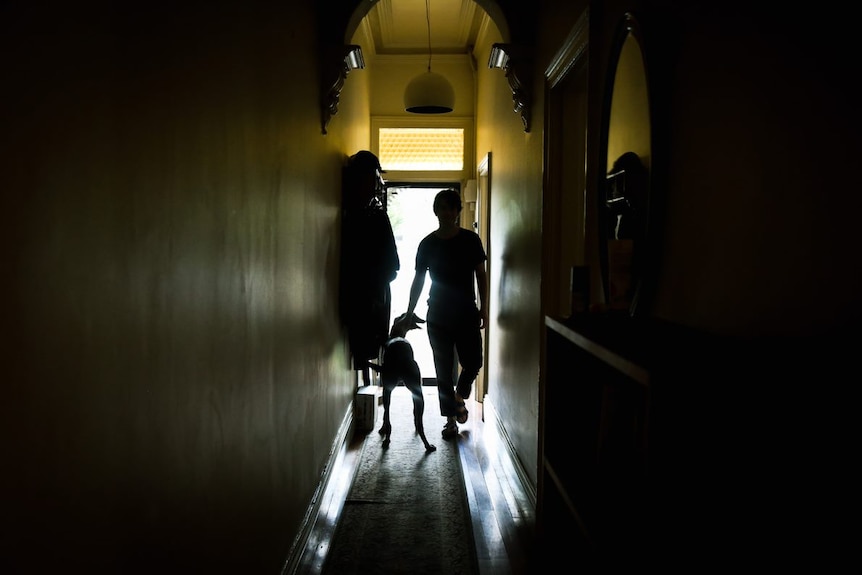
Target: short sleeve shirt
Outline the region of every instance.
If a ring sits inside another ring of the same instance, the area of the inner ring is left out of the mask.
[[[474,308],[476,303],[474,271],[477,265],[485,261],[487,257],[479,237],[475,232],[462,228],[451,238],[441,238],[435,233],[428,234],[419,244],[416,257],[416,272],[428,271],[432,282],[429,292],[429,307],[442,304],[458,310],[466,306]]]

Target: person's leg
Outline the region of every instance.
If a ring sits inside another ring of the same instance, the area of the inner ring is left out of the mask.
[[[448,329],[438,324],[428,321],[427,330],[430,344],[432,349],[435,367],[439,402],[441,415],[448,417],[454,416],[456,411],[454,402],[455,380],[454,376],[456,367],[455,352],[455,341]]]
[[[472,325],[459,331],[456,338],[456,346],[459,362],[461,366],[461,372],[457,382],[456,393],[463,400],[469,399],[473,385],[483,364],[483,353],[481,331]]]

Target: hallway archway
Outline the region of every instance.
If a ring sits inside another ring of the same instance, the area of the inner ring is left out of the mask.
[[[348,21],[342,37],[345,44],[349,44],[364,18],[368,15],[369,11],[382,0],[369,1],[354,0],[355,7]],[[502,9],[495,0],[471,0],[486,13],[499,30],[504,42],[510,42],[510,32],[507,20]],[[397,2],[400,0],[388,0],[392,2]]]

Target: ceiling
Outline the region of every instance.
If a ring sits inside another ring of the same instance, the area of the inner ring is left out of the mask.
[[[429,20],[426,16],[426,0],[380,0],[369,11],[366,17],[366,21],[375,45],[375,53],[382,55],[426,54],[428,50],[428,24]],[[472,0],[427,0],[430,11],[430,34],[432,54],[463,54],[471,52],[486,12]]]

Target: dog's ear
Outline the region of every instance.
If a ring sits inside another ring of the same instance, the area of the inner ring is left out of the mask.
[[[425,320],[420,318],[414,314],[411,314],[411,317],[407,319],[407,330],[417,329],[421,329],[418,324],[425,323]]]
[[[414,329],[421,329],[418,324],[425,323],[424,319],[420,318],[414,314],[410,314],[404,313],[393,320],[392,330],[397,330],[398,327],[402,328],[405,332]]]
[[[406,314],[403,314],[395,318],[392,324],[392,329],[395,330],[405,327],[403,324],[405,323],[406,319]]]

